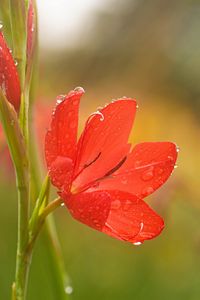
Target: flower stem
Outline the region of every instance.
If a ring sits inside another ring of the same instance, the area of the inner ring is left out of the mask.
[[[69,285],[69,277],[66,271],[62,251],[58,237],[56,229],[53,215],[50,215],[46,220],[41,237],[40,238],[40,242],[45,250],[46,255],[44,256],[51,271],[53,286],[52,291],[56,298],[60,300],[67,300],[71,297],[65,293],[65,286]],[[39,171],[42,168],[39,162],[39,158],[35,156],[37,152],[35,148],[36,143],[34,141],[34,137],[30,141],[30,147],[31,151],[29,152],[31,164],[31,195],[35,200],[39,193],[39,188],[41,185],[41,181]],[[30,130],[32,138],[33,136],[33,130],[32,127]]]
[[[62,204],[62,199],[60,198],[56,198],[55,200],[51,202],[44,208],[43,207],[41,214],[38,207],[38,209],[36,209],[36,213],[35,212],[34,210],[33,215],[29,224],[29,247],[27,248],[32,249],[35,241],[44,223],[47,216]],[[37,213],[38,211],[38,214],[36,216],[35,214]]]
[[[16,299],[19,300],[24,300],[25,298],[26,293],[27,279],[29,268],[31,256],[27,251],[28,237],[28,213],[29,209],[28,206],[29,192],[28,187],[27,180],[25,177],[22,184],[21,179],[22,178],[17,178],[18,184],[17,182],[18,192],[18,240],[17,247],[16,270],[15,280],[16,288]]]
[[[16,300],[23,300],[25,299],[27,280],[27,275],[29,267],[30,258],[28,253],[26,252],[28,243],[28,234],[29,212],[29,168],[28,157],[26,149],[25,141],[18,122],[17,115],[13,107],[7,100],[0,90],[0,115],[2,123],[7,140],[13,162],[15,169],[17,181],[18,199],[18,241],[17,246],[16,269],[15,283],[16,293]]]

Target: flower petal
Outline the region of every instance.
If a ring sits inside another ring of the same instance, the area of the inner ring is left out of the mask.
[[[6,43],[3,35],[1,31],[0,33],[0,88],[2,89],[10,103],[14,106],[16,110],[18,110],[20,105],[20,94],[21,96],[20,88],[20,84],[18,75],[14,60],[8,47]]]
[[[146,240],[151,239],[159,235],[164,227],[164,223],[161,217],[156,214],[144,201],[129,193],[117,191],[96,191],[91,193],[87,192],[73,195],[69,197],[65,194],[60,195],[65,201],[67,207],[74,218],[83,223],[95,229],[103,232],[115,238],[133,243],[141,243]]]
[[[147,142],[136,145],[128,156],[127,159],[121,168],[114,173],[107,179],[100,182],[98,189],[116,190],[116,189],[129,192],[141,198],[145,197],[152,193],[162,185],[168,179],[174,168],[176,162],[177,156],[177,148],[175,144],[168,142]]]
[[[67,185],[70,181],[76,154],[77,140],[78,117],[78,113],[80,98],[84,93],[83,89],[71,91],[68,95],[58,97],[57,101],[57,105],[52,117],[51,126],[46,135],[45,140],[45,156],[47,164],[48,169],[50,172],[50,176],[54,185],[60,188],[65,184]],[[65,180],[67,177],[67,183]]]
[[[76,165],[76,179],[74,184],[78,189],[90,183],[103,176],[119,164],[123,160],[130,148],[128,144],[128,139],[134,120],[136,109],[136,101],[130,98],[124,98],[112,102],[94,114],[90,116],[78,143],[78,155]]]

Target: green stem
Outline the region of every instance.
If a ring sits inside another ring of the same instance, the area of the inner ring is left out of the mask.
[[[45,258],[47,261],[47,263],[50,267],[52,276],[53,276],[52,280],[53,284],[53,289],[52,289],[54,293],[56,298],[60,300],[68,300],[70,296],[64,292],[65,286],[69,285],[69,278],[67,273],[65,269],[64,261],[61,248],[56,229],[53,215],[50,215],[45,222],[42,234],[40,241],[46,253]],[[39,164],[39,159],[36,155],[37,151],[34,151],[36,143],[33,138],[34,136],[32,127],[31,126],[30,131],[32,138],[29,142],[30,142],[30,147],[31,151],[29,152],[31,164],[31,196],[36,194],[35,200],[39,194],[39,188],[37,188],[41,186],[41,177],[38,173],[41,168],[40,162]]]
[[[18,240],[17,247],[16,270],[16,274],[15,278],[16,286],[16,300],[24,300],[26,295],[27,280],[30,262],[31,256],[27,251],[28,237],[28,218],[29,206],[28,208],[29,190],[27,180],[27,178],[20,178],[17,174],[18,201]]]
[[[35,210],[33,213],[33,222],[29,222],[31,226],[29,226],[30,230],[29,235],[30,236],[29,243],[29,248],[32,249],[35,241],[44,223],[47,216],[62,204],[62,202],[63,202],[61,198],[58,198],[48,204],[42,211],[40,214],[35,217]]]
[[[15,169],[17,181],[18,199],[18,241],[17,246],[16,269],[15,283],[16,293],[16,300],[24,300],[26,292],[27,278],[28,271],[30,258],[26,251],[28,243],[28,234],[29,212],[29,166],[27,153],[25,143],[21,129],[18,122],[17,115],[13,107],[7,100],[0,90],[0,114],[2,123],[7,140],[13,162]]]
[[[44,220],[46,217],[63,203],[63,200],[59,197],[49,203],[43,210],[41,214],[40,215],[41,220]]]

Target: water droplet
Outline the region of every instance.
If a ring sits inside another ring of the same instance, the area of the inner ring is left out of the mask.
[[[60,99],[57,99],[57,102],[55,103],[59,104],[64,100]]]
[[[148,181],[152,179],[153,177],[153,170],[149,170],[145,171],[142,175],[142,179],[145,181]]]
[[[135,168],[137,168],[141,166],[142,161],[141,160],[137,160],[136,162],[135,160]]]
[[[19,65],[18,64],[18,61],[16,59],[14,62],[15,66]]]
[[[3,28],[3,25],[1,21],[0,22],[0,30],[4,29]]]
[[[121,204],[120,200],[116,200],[112,202],[112,209],[119,209],[121,205]]]
[[[163,174],[164,171],[163,168],[159,168],[158,167],[157,172],[159,175]]]
[[[176,151],[179,152],[180,150],[180,149],[177,145],[176,147]]]
[[[93,222],[94,224],[98,224],[100,222],[96,219],[94,219]]]
[[[126,177],[122,177],[121,182],[121,183],[125,185],[126,183],[127,185],[127,181],[128,182]]]
[[[72,286],[66,286],[65,289],[65,293],[69,295],[73,293],[73,289]]]
[[[142,242],[134,242],[133,245],[138,246],[142,244]]]
[[[136,103],[136,109],[140,108],[139,107],[138,103],[137,105]]]
[[[61,206],[64,207],[66,205],[63,203],[61,203]]]
[[[57,97],[56,101],[56,105],[58,105],[63,102],[64,98],[65,100],[65,95],[61,95]]]
[[[179,166],[176,165],[174,165],[174,169],[175,169]]]
[[[81,92],[85,93],[85,90],[81,87],[76,87],[74,90],[74,91]]]
[[[142,194],[144,196],[145,196],[152,193],[154,191],[153,187],[149,186],[149,187],[143,189]]]
[[[172,161],[174,160],[172,156],[168,156],[168,159]]]
[[[95,114],[96,115],[100,115],[101,117],[100,116],[100,121],[103,121],[104,120],[104,116],[100,111],[96,111]]]

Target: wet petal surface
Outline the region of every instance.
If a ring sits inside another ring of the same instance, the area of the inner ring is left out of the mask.
[[[21,93],[20,88],[20,84],[16,66],[13,58],[11,54],[11,52],[6,43],[3,35],[1,31],[0,32],[0,86],[7,98],[10,103],[14,106],[17,111],[19,110],[20,102],[20,97]]]
[[[141,198],[145,197],[152,193],[162,185],[168,179],[174,168],[176,162],[177,156],[177,148],[175,144],[168,142],[148,142],[146,143],[141,143],[135,146],[120,169],[111,175],[110,178],[100,182],[98,189],[108,189],[115,190],[116,188],[122,191],[126,191],[131,193]]]
[[[156,214],[144,201],[135,196],[125,192],[115,191],[98,191],[94,192],[87,192],[74,195],[70,197],[64,194],[60,195],[64,198],[67,207],[74,218],[83,223],[93,228],[103,232],[115,238],[133,243],[141,243],[146,240],[151,239],[160,234],[164,226],[164,223],[161,217]]]
[[[84,186],[104,176],[116,166],[126,155],[130,148],[128,144],[128,139],[134,120],[136,109],[136,102],[130,98],[116,100],[91,116],[88,121],[78,143],[78,153],[75,174],[79,174],[74,183],[78,187]]]
[[[84,92],[83,90],[79,90],[70,92],[67,96],[61,96],[57,98],[57,105],[52,117],[51,126],[46,135],[45,140],[45,156],[50,175],[53,180],[54,185],[60,188],[65,181],[64,178],[69,176],[68,172],[72,173],[73,169],[72,166],[74,163],[76,155],[77,141],[78,115],[79,106],[80,98]],[[60,175],[58,179],[59,185],[56,181],[56,176],[58,176],[58,171]]]

